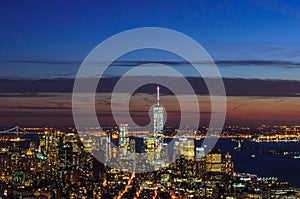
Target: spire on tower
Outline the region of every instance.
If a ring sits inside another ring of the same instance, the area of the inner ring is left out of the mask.
[[[157,86],[157,104],[159,107],[159,92],[160,86]]]

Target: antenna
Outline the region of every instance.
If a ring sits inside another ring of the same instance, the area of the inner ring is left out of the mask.
[[[159,107],[159,92],[160,86],[157,86],[157,104]]]

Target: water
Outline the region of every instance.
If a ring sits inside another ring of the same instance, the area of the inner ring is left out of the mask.
[[[19,146],[23,149],[25,149],[29,148],[30,144],[30,142],[33,142],[37,144],[38,147],[39,141],[39,135],[29,135],[31,136],[21,134],[17,136],[12,134],[4,134],[3,137],[7,137],[11,139],[12,138],[20,137],[20,139],[24,139],[24,141],[19,142]],[[7,148],[12,146],[13,144],[12,142],[8,141],[0,141],[0,148]]]
[[[235,165],[235,171],[239,172],[252,173],[262,177],[267,177],[272,176],[277,177],[282,180],[288,180],[291,184],[295,186],[300,187],[300,160],[294,159],[291,158],[291,155],[285,155],[279,154],[277,155],[264,153],[270,150],[278,150],[287,151],[300,152],[300,143],[259,143],[247,141],[242,143],[242,147],[249,147],[253,149],[241,150],[234,150],[233,148],[237,146],[237,143],[232,141],[229,139],[220,139],[216,145],[216,148],[221,148],[223,153],[228,151],[232,156],[233,161]],[[255,154],[255,158],[251,158],[251,154]]]
[[[230,139],[219,139],[214,148],[215,149],[220,149],[223,155],[228,152],[232,155],[232,159],[234,163],[234,168],[236,172],[239,172],[256,174],[260,177],[276,177],[281,180],[288,180],[293,186],[300,187],[300,160],[294,159],[291,158],[291,155],[285,155],[281,154],[275,155],[265,153],[271,150],[277,150],[299,152],[300,154],[300,143],[259,143],[248,141],[242,142],[242,148],[248,148],[240,150],[233,149],[237,146],[237,142],[235,142]],[[137,152],[140,152],[140,149],[143,143],[143,139],[136,139]],[[195,140],[195,146],[201,146],[203,140]],[[168,143],[173,139],[167,139],[166,142]],[[252,158],[251,155],[255,155],[255,158]]]

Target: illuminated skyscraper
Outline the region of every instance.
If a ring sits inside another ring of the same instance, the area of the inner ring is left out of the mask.
[[[224,168],[223,169],[224,172],[228,174],[232,174],[233,173],[233,169],[234,167],[231,157],[232,156],[228,153],[226,153],[223,165]]]
[[[128,124],[123,124],[123,123],[119,125],[119,147],[122,151],[122,152],[125,156],[128,150],[129,144],[129,139],[127,133],[128,135]]]
[[[199,160],[203,158],[204,156],[205,158],[205,151],[203,147],[196,147],[196,155],[195,156],[196,160]]]
[[[145,137],[143,141],[144,143],[144,152],[155,152],[155,138],[153,137]]]
[[[188,140],[184,143],[183,148],[182,155],[184,155],[186,159],[190,160],[194,160],[195,154],[195,152],[194,139],[186,139]]]
[[[130,142],[129,150],[131,153],[135,153],[136,151],[136,144],[134,139],[131,139]]]
[[[211,151],[211,152],[207,154],[206,159],[206,171],[209,172],[222,172],[222,156],[220,150],[215,150]]]
[[[173,161],[174,161],[180,157],[182,155],[188,160],[194,160],[195,154],[195,148],[194,141],[193,139],[181,138],[177,141],[176,140],[174,144]]]
[[[164,109],[159,103],[159,91],[160,87],[158,85],[157,88],[157,103],[154,107],[154,118],[153,116],[154,124],[154,128],[155,146],[156,148],[161,149],[163,144],[164,139],[163,135],[164,115]]]
[[[154,159],[155,145],[155,141],[156,143],[155,137],[145,137],[143,143],[144,141],[144,152],[146,153],[150,153],[152,154],[148,155],[148,161],[151,163],[153,163]]]
[[[106,137],[106,143],[105,141],[106,147],[106,161],[110,161],[109,160],[111,157],[111,134],[109,131]]]

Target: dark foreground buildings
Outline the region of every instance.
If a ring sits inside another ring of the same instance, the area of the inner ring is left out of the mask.
[[[10,143],[7,147],[1,146],[0,157],[0,198],[99,198],[143,198],[147,199],[152,198],[246,198],[297,198],[298,191],[287,182],[278,180],[274,177],[268,178],[262,178],[252,174],[234,172],[234,164],[229,153],[222,157],[221,151],[212,151],[206,156],[194,149],[195,153],[186,152],[166,167],[157,171],[142,174],[125,172],[112,168],[106,167],[94,159],[90,152],[97,142],[96,138],[86,138],[84,147],[77,134],[71,131],[63,132],[52,129],[45,129],[42,134],[38,134],[38,139],[29,141],[21,136],[15,137],[2,136],[2,143]],[[25,148],[25,142],[29,143]]]

